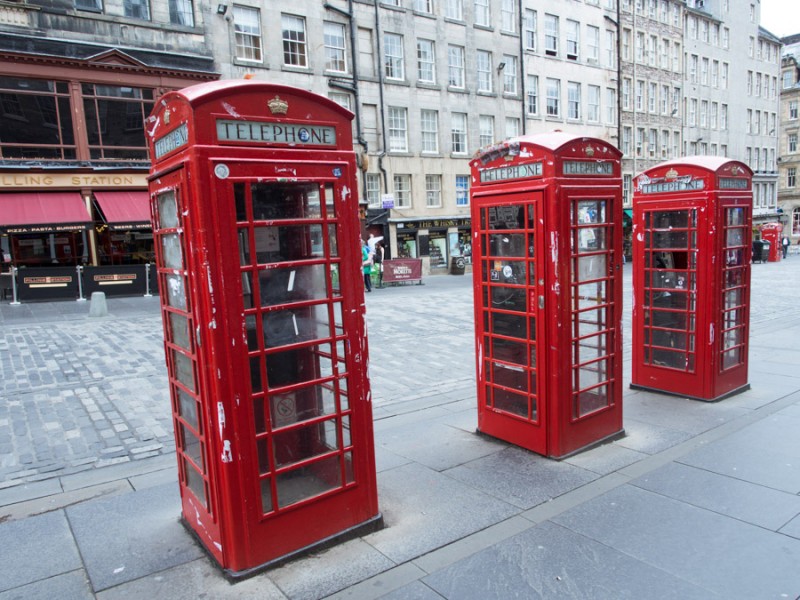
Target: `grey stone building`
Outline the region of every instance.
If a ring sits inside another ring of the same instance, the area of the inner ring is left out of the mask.
[[[780,102],[780,127],[778,197],[779,206],[782,212],[781,219],[784,226],[784,235],[789,236],[793,244],[800,242],[800,186],[797,181],[800,170],[800,150],[798,150],[798,138],[800,134],[800,121],[798,117],[800,104],[800,34],[783,38],[784,47],[782,63]]]

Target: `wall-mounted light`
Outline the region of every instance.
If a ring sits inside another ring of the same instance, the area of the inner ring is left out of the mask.
[[[497,69],[498,73],[502,71],[505,68],[506,64],[505,62],[500,62],[498,65]]]
[[[228,9],[227,5],[223,4],[218,4],[216,13],[220,15],[225,15]]]

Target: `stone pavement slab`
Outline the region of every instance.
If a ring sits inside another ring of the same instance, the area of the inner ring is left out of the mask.
[[[721,597],[707,589],[695,585],[617,550],[609,548],[592,539],[551,523],[543,523],[421,580],[443,597],[454,600],[504,600],[514,598],[537,600],[565,599],[615,600],[652,598],[682,600],[711,600]]]
[[[725,598],[796,598],[800,587],[800,541],[700,508],[626,484],[553,518],[553,522],[613,549],[705,589],[715,591]]]
[[[200,558],[204,552],[179,522],[180,512],[180,501],[177,486],[172,483],[132,493],[69,507],[66,512],[94,590],[99,591]]]
[[[635,486],[705,509],[768,529],[777,531],[800,513],[800,496],[710,472],[678,463],[671,463],[631,482]]]
[[[67,573],[82,569],[83,565],[67,521],[62,511],[56,511],[47,514],[4,524],[0,528],[0,591],[5,591]]]
[[[411,463],[383,473],[379,480],[380,506],[387,528],[367,536],[363,539],[396,563],[401,563],[476,532],[501,521],[518,511],[512,505],[419,464]]]
[[[80,569],[71,572],[44,579],[4,592],[0,592],[0,600],[45,600],[58,599],[81,600],[91,600],[95,598],[84,570]]]

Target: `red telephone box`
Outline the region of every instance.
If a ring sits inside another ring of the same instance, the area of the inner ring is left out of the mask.
[[[768,258],[768,262],[779,262],[782,257],[782,238],[783,226],[779,223],[773,222],[761,225],[760,230],[762,239],[770,243]]]
[[[714,401],[750,388],[747,382],[751,246],[752,172],[745,164],[724,157],[686,157],[666,162],[636,176],[634,183],[634,296],[632,316],[633,339],[632,388],[655,390],[700,400]]]
[[[358,213],[355,156],[352,150],[351,113],[326,98],[298,89],[252,81],[223,81],[198,85],[163,95],[147,122],[153,166],[150,181],[158,279],[160,289],[184,520],[229,576],[237,577],[338,537],[377,528],[381,522],[377,501]]]
[[[601,140],[557,132],[519,137],[479,151],[472,163],[473,280],[474,284],[479,431],[550,457],[563,457],[622,433],[621,322],[622,207],[621,198],[620,151]]]

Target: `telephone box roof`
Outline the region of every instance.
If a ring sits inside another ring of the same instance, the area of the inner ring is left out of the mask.
[[[183,97],[192,105],[211,101],[220,96],[228,96],[232,93],[255,93],[260,92],[277,95],[284,94],[288,96],[303,97],[323,105],[352,119],[353,113],[335,102],[323,96],[306,90],[289,86],[261,81],[237,79],[239,80],[223,80],[201,83],[178,90],[171,93]]]
[[[685,156],[665,161],[651,168],[637,174],[637,177],[644,173],[667,166],[687,166],[703,168],[715,173],[727,164],[734,162],[741,166],[746,168],[749,175],[752,176],[753,172],[747,165],[739,161],[725,157],[715,156]]]

